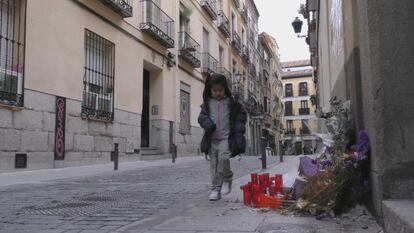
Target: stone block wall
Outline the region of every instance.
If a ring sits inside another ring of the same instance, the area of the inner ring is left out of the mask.
[[[175,135],[177,148],[177,152],[179,155],[200,154],[200,144],[203,134],[203,130],[199,127],[194,127],[192,126],[189,133],[184,134],[179,132]],[[151,146],[157,148],[160,154],[168,154],[170,149],[169,147],[170,129],[170,122],[165,120],[151,120]],[[176,123],[174,126],[176,129],[180,127]]]
[[[0,108],[0,172],[10,171],[14,171],[15,153],[27,153],[28,158],[27,167],[28,170],[58,167],[76,166],[110,162],[110,153],[114,148],[114,143],[119,143],[120,160],[138,160],[139,156],[136,152],[140,147],[140,130],[141,116],[138,114],[127,112],[115,109],[114,117],[114,121],[110,123],[86,120],[81,118],[81,101],[66,99],[66,106],[65,160],[61,161],[54,161],[54,149],[55,141],[54,137],[55,123],[55,96],[29,90],[25,90],[25,100],[24,109],[20,110],[12,110],[5,108]]]

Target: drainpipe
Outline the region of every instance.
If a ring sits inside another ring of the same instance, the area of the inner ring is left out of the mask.
[[[173,143],[176,154],[177,152],[177,133],[178,135],[177,126],[177,109],[179,109],[180,108],[179,101],[177,98],[177,76],[176,78],[178,71],[178,54],[177,52],[178,48],[174,51],[175,55],[176,61],[173,74],[173,79],[174,85],[173,83],[174,92],[173,90],[174,108],[174,114],[173,121],[174,119],[173,128]],[[174,0],[173,7],[176,16],[178,15],[179,17],[179,8],[177,8],[176,0],[175,2]],[[175,29],[174,37],[177,38],[174,40],[178,43],[177,33],[179,29],[179,24],[174,24],[176,28]],[[177,154],[174,155],[177,156]]]

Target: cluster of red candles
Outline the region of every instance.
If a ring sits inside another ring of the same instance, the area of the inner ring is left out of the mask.
[[[252,206],[256,208],[267,208],[265,207],[276,208],[282,204],[283,200],[287,200],[287,196],[283,195],[283,182],[282,175],[278,174],[273,177],[270,177],[269,173],[260,174],[252,173],[251,176],[251,181],[247,184],[240,187],[243,192],[244,204],[247,206]]]

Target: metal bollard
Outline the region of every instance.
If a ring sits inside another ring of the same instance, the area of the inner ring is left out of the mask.
[[[266,138],[264,137],[261,138],[262,150],[262,154],[261,159],[262,157],[261,161],[262,159],[262,169],[266,169],[267,165],[266,156]]]
[[[281,153],[279,154],[280,160],[281,164],[283,161],[283,153]]]
[[[171,153],[172,159],[172,163],[175,163],[177,156],[177,146],[174,144],[172,144]]]
[[[114,146],[113,158],[114,164],[114,170],[118,170],[119,153],[118,148],[118,143],[115,143]]]

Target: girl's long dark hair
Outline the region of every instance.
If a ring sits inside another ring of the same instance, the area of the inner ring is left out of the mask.
[[[211,74],[213,75],[208,75],[205,82],[205,85],[203,93],[203,100],[205,101],[210,98],[211,98],[211,90],[214,85],[220,85],[224,87],[225,91],[225,95],[229,97],[232,97],[232,94],[226,78],[224,75],[220,74]]]

